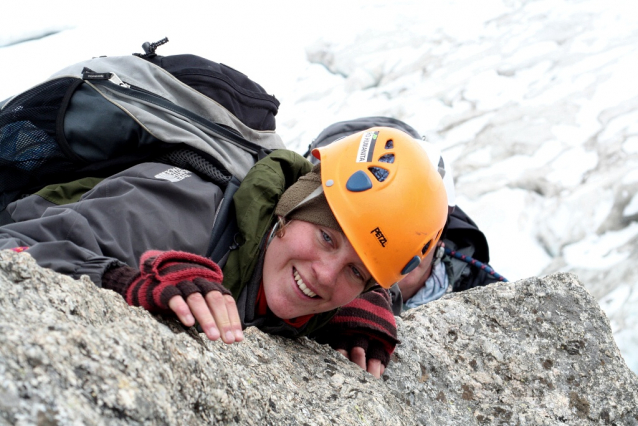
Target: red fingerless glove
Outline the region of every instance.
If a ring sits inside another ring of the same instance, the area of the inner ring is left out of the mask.
[[[212,291],[219,291],[223,294],[232,294],[221,283],[223,279],[222,271],[217,264],[209,259],[190,253],[175,251],[147,251],[141,257],[139,271],[127,266],[116,267],[104,273],[102,280],[102,287],[111,289],[121,294],[129,305],[142,307],[151,312],[164,312],[169,311],[168,302],[171,298],[178,295],[185,299],[190,295],[199,291],[203,296]]]
[[[396,322],[391,307],[391,298],[388,291],[382,288],[378,288],[362,294],[351,302],[341,308],[328,324],[319,330],[315,339],[321,343],[328,343],[333,349],[344,349],[349,353],[353,347],[360,347],[366,350],[366,359],[379,359],[384,366],[388,364],[390,357],[399,341],[397,335]]]

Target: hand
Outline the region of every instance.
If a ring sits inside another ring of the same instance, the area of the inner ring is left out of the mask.
[[[391,308],[391,299],[387,289],[377,288],[361,295],[348,304],[342,307],[326,326],[320,329],[314,336],[319,343],[327,343],[342,354],[368,372],[378,378],[382,375],[398,342],[397,337],[396,323]]]
[[[364,348],[358,346],[352,348],[349,354],[345,349],[338,349],[336,350],[351,361],[358,365],[369,373],[378,378],[384,373],[385,367],[380,359],[375,359],[373,358],[366,360],[366,352]]]
[[[102,279],[103,287],[113,289],[122,295],[130,305],[143,307],[150,312],[174,312],[184,325],[193,326],[197,320],[208,338],[215,341],[221,337],[225,343],[232,343],[244,340],[236,304],[229,291],[221,284],[223,277],[220,267],[209,259],[189,253],[173,251],[147,251],[141,256],[139,272],[127,266],[117,267],[106,272]]]
[[[204,296],[200,293],[194,293],[187,297],[186,302],[182,296],[175,296],[169,300],[168,306],[177,316],[180,321],[185,325],[191,327],[197,321],[208,338],[214,341],[221,337],[224,342],[228,344],[243,341],[243,336],[242,327],[235,301],[231,295],[224,295],[218,291],[212,291]]]

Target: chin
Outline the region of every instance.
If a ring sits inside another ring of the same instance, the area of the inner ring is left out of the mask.
[[[297,314],[298,313],[291,312],[285,307],[281,307],[277,305],[273,306],[269,305],[269,309],[273,312],[274,315],[281,319],[285,319],[287,320],[295,318],[299,316],[306,315],[305,313],[301,313]]]
[[[269,299],[268,294],[266,294],[266,298],[268,302],[268,307],[273,314],[279,318],[284,319],[291,319],[304,314],[298,314],[294,309],[290,309],[290,302],[284,299],[282,300],[276,297],[270,298]]]

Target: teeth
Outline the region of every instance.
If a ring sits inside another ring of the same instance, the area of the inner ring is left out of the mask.
[[[310,297],[316,297],[317,295],[309,289],[307,287],[298,273],[295,269],[294,274],[294,278],[300,290],[306,295]]]

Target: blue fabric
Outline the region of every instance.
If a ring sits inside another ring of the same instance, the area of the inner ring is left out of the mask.
[[[449,283],[444,263],[442,262],[436,262],[434,266],[431,274],[424,284],[424,286],[411,298],[404,303],[404,310],[414,308],[434,300],[438,299],[444,295],[448,289]]]

